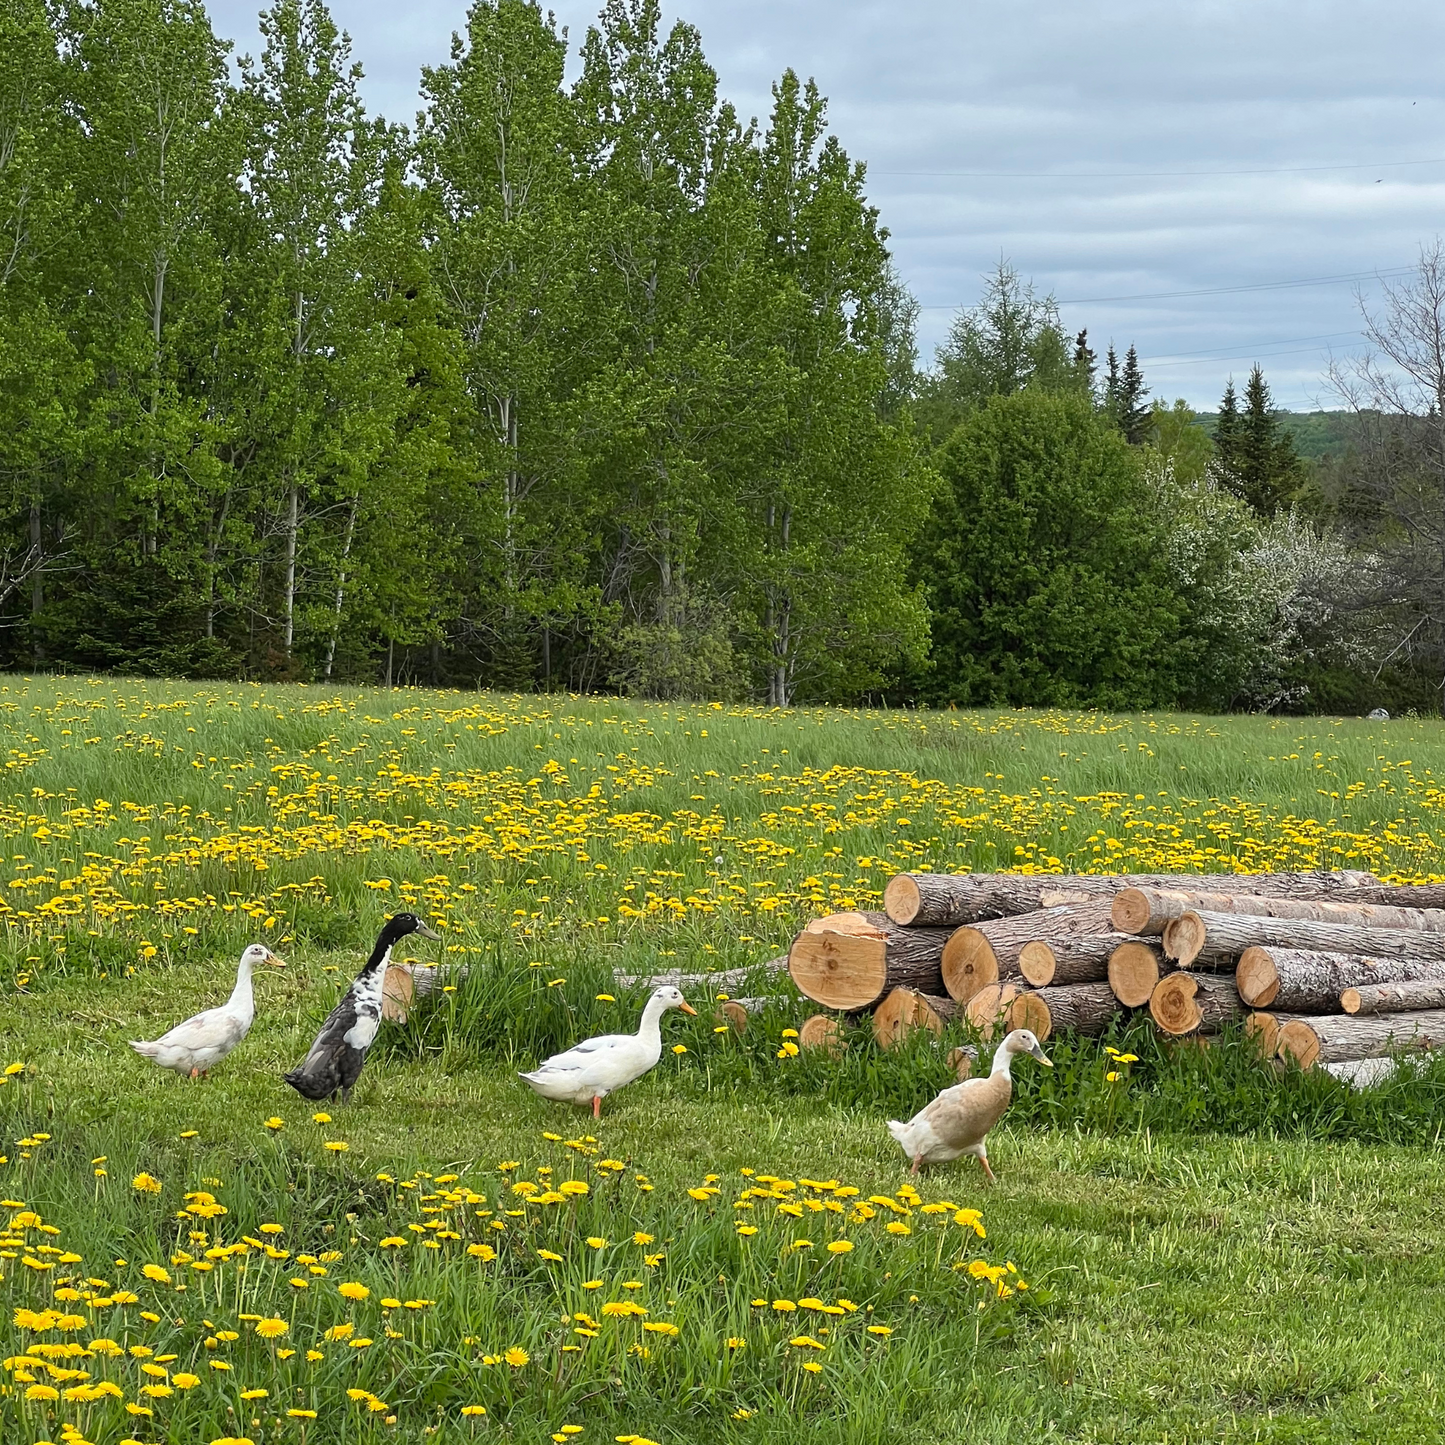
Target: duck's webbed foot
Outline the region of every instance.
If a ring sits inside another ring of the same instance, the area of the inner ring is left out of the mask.
[[[592,1102],[592,1110],[594,1119],[600,1119],[600,1111],[602,1099],[601,1095],[594,1095]]]

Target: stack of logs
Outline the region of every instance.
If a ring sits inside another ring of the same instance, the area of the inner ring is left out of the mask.
[[[885,889],[885,912],[835,914],[812,921],[791,945],[787,968],[801,994],[828,1009],[805,1020],[799,1045],[838,1050],[844,1020],[868,1020],[879,1043],[889,1048],[920,1027],[940,1035],[946,1023],[963,1017],[985,1039],[1008,1028],[1029,1027],[1042,1041],[1061,1031],[1100,1036],[1119,1016],[1144,1008],[1164,1035],[1204,1039],[1239,1019],[1267,1057],[1290,1057],[1305,1069],[1321,1067],[1359,1084],[1377,1078],[1400,1050],[1445,1047],[1445,886],[1391,886],[1363,871],[1243,875],[1081,876],[900,874]],[[965,1074],[969,1059],[957,1053],[953,1060]]]

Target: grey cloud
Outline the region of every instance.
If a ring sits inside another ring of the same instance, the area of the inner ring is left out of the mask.
[[[1445,105],[1437,77],[1445,36],[1445,7],[1435,3],[1166,3],[1132,0],[871,4],[848,0],[698,0],[679,13],[698,28],[727,95],[744,115],[767,115],[770,84],[786,66],[815,77],[830,100],[830,121],[851,154],[869,163],[869,192],[881,211],[901,271],[924,305],[919,341],[926,356],[946,332],[952,307],[978,297],[980,275],[1005,255],[1042,290],[1063,298],[1130,296],[1359,273],[1406,265],[1441,224],[1445,164],[1278,174],[1278,168],[1445,157]],[[1347,350],[1359,325],[1351,284],[1338,284],[1182,298],[1065,305],[1064,321],[1102,345],[1138,343],[1154,393],[1212,407],[1230,371],[1241,376],[1259,356],[1282,403],[1306,407],[1319,395],[1327,345]],[[395,120],[413,119],[420,66],[446,59],[451,33],[466,23],[462,4],[344,0],[333,7],[366,70],[368,103]],[[243,50],[257,48],[252,6],[215,0],[212,19]],[[556,8],[576,47],[596,7],[570,0]],[[946,171],[1028,172],[1027,179],[907,174]],[[1145,175],[1141,173],[1274,169],[1269,175]]]

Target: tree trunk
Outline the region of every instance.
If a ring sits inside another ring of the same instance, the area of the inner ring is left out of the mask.
[[[1370,985],[1412,982],[1419,980],[1445,980],[1445,963],[1439,960],[1379,958],[1308,950],[1255,947],[1244,950],[1236,969],[1236,986],[1245,1002],[1257,1007],[1269,1007],[1304,1012],[1335,1012],[1342,990]]]
[[[1237,957],[1252,946],[1310,950],[1367,956],[1445,960],[1445,934],[1420,932],[1397,928],[1375,928],[1341,924],[1188,910],[1168,924],[1162,939],[1165,953],[1186,968],[1205,958],[1218,964]]]
[[[830,920],[817,920],[798,934],[789,952],[789,973],[802,995],[828,1007],[844,1011],[870,1007],[895,987],[916,987],[929,994],[943,994],[940,964],[949,929],[903,929],[882,914],[869,913],[861,925],[849,922],[836,928],[827,926]]]
[[[1067,1030],[1082,1035],[1096,1037],[1106,1032],[1112,1022],[1123,1015],[1124,1010],[1107,984],[1097,982],[1041,989],[1020,994],[1009,1007],[1007,1017],[1009,1028],[1029,1028],[1042,1043],[1054,1033]]]
[[[1278,1046],[1280,1057],[1293,1058],[1303,1070],[1322,1064],[1384,1056],[1408,1050],[1431,1050],[1445,1047],[1445,1009],[1370,1016],[1321,1016],[1296,1019],[1280,1028]]]
[[[1086,904],[1068,904],[960,927],[949,935],[941,955],[941,976],[944,989],[951,997],[966,1002],[981,987],[1005,977],[1021,977],[1020,958],[1024,946],[1040,940],[1073,935],[1103,935],[1110,930],[1107,900]]]
[[[346,566],[352,546],[359,503],[359,496],[353,496],[350,506],[344,536],[334,602],[333,624],[328,642],[324,671],[324,678],[328,683],[331,679],[335,655],[342,623],[344,595],[346,580]]]
[[[1009,1007],[1023,990],[1017,982],[985,984],[969,999],[965,1007],[965,1020],[977,1030],[982,1039],[987,1040],[992,1038],[1006,1018]]]
[[[284,651],[288,661],[292,655],[293,644],[299,521],[299,486],[293,481],[288,491],[285,539],[285,573],[283,606],[284,610]]]
[[[1110,955],[1107,966],[1107,978],[1112,991],[1120,1003],[1128,1007],[1142,1007],[1147,1005],[1161,977],[1177,967],[1164,958],[1161,950],[1153,944],[1139,939],[1130,939],[1117,947]]]
[[[1432,910],[1445,909],[1445,884],[1411,885],[1387,885],[1377,881],[1339,888],[1329,895],[1338,901],[1373,905]]]
[[[1018,967],[1023,978],[1034,988],[1098,982],[1107,978],[1110,957],[1121,946],[1135,942],[1131,937],[1111,932],[1092,935],[1060,936],[1036,939],[1024,944],[1018,955]]]
[[[906,873],[893,876],[885,889],[884,904],[890,918],[901,924],[954,926],[1036,910],[1045,891],[1065,889],[1110,900],[1123,887],[1152,887],[1178,890],[1199,885],[1202,875],[1086,875],[946,874]],[[1227,875],[1240,890],[1247,887],[1256,895],[1273,897],[1326,898],[1367,883],[1379,886],[1373,875],[1359,871],[1242,875]]]
[[[941,1036],[946,1023],[958,1017],[961,1009],[957,1002],[948,998],[924,994],[908,988],[894,988],[873,1013],[872,1024],[875,1039],[882,1048],[891,1049],[898,1047],[917,1029],[926,1028],[936,1037]]]
[[[1334,901],[1263,897],[1238,891],[1204,892],[1127,887],[1114,898],[1112,915],[1114,927],[1122,932],[1150,936],[1162,935],[1168,924],[1188,911],[1223,913],[1317,921],[1356,926],[1402,928],[1445,933],[1445,909],[1431,910]]]
[[[798,1042],[800,1050],[807,1051],[821,1049],[831,1058],[840,1058],[846,1045],[842,1035],[842,1025],[837,1016],[830,1014],[814,1014],[804,1021],[799,1030]]]
[[[1420,979],[1398,982],[1380,982],[1360,985],[1342,990],[1339,996],[1339,1006],[1346,1015],[1368,1015],[1445,1009],[1445,976],[1435,979]]]
[[[1199,1032],[1208,1033],[1216,1032],[1228,1021],[1243,1017],[1247,1011],[1240,999],[1232,979],[1184,972],[1174,972],[1160,980],[1149,1000],[1150,1013],[1159,1029],[1166,1034],[1177,1036]]]

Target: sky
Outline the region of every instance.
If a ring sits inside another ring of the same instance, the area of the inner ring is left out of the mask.
[[[1231,373],[1240,385],[1258,360],[1280,405],[1296,411],[1334,404],[1323,375],[1329,360],[1359,350],[1360,305],[1377,306],[1383,281],[1406,277],[1422,245],[1445,228],[1445,92],[1437,79],[1445,40],[1445,7],[1436,0],[1292,0],[1011,0],[893,0],[668,0],[665,15],[694,24],[726,95],[744,116],[767,117],[772,83],[787,67],[816,80],[829,101],[829,124],[851,156],[868,164],[868,196],[879,209],[899,271],[922,306],[918,349],[927,363],[959,308],[978,302],[983,276],[1005,258],[1043,294],[1053,293],[1070,332],[1086,327],[1095,350],[1136,344],[1153,396],[1213,410]],[[334,19],[351,35],[369,107],[393,120],[412,121],[420,66],[447,59],[451,34],[466,23],[462,0],[331,0]],[[209,0],[214,27],[242,52],[258,52],[254,0]],[[600,0],[562,0],[553,8],[577,48]]]

